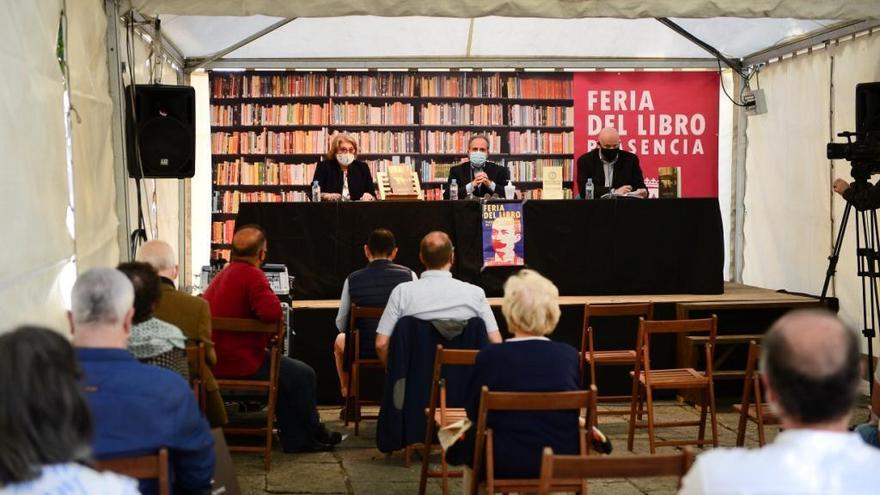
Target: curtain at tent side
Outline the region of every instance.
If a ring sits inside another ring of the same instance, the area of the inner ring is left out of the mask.
[[[114,158],[111,137],[113,107],[110,94],[106,42],[106,17],[102,2],[71,2],[69,10],[69,57],[73,106],[77,112],[71,122],[75,188],[77,239],[77,267],[80,272],[98,266],[115,266],[119,259],[117,231],[119,221],[116,210],[116,187],[114,177],[114,166],[121,166],[121,161]]]
[[[37,2],[7,2],[6,11],[0,18],[0,64],[5,69],[4,81],[0,88],[0,113],[7,117],[0,119],[0,149],[4,150],[3,164],[0,168],[0,193],[6,206],[0,225],[6,240],[6,248],[0,260],[0,333],[20,323],[47,324],[58,330],[64,329],[64,298],[60,282],[75,248],[66,224],[68,196],[63,103],[63,77],[56,54],[61,3],[56,0]]]
[[[192,182],[192,190],[189,212],[191,219],[190,245],[191,251],[189,264],[192,268],[192,277],[187,283],[196,284],[200,282],[199,278],[201,267],[210,263],[212,216],[212,167],[211,144],[210,109],[210,90],[208,73],[204,71],[198,71],[190,74],[190,83],[196,90],[196,172]]]
[[[817,294],[821,291],[831,239],[830,226],[830,212],[831,176],[824,149],[829,133],[828,113],[830,68],[826,57],[804,56],[766,66],[760,74],[760,87],[765,90],[768,110],[766,114],[749,117],[747,136],[746,180],[744,237],[745,241],[743,281],[749,285]]]
[[[834,140],[841,142],[841,138],[835,137],[838,132],[855,130],[855,87],[858,83],[880,81],[880,66],[876,63],[880,58],[880,37],[876,36],[863,36],[854,40],[843,42],[822,53],[822,57],[833,57],[833,117],[832,128],[829,137],[834,136]],[[856,272],[855,214],[851,214],[835,278],[834,293],[840,300],[840,315],[852,328],[861,330],[864,326],[861,318],[861,284]],[[837,159],[834,163],[834,178],[842,178],[851,182],[851,168],[849,162]],[[839,228],[845,202],[835,193],[833,206],[834,218],[833,227],[835,234]],[[865,340],[861,339],[864,347]]]

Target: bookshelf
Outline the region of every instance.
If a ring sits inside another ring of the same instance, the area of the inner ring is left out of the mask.
[[[526,198],[539,198],[543,166],[563,166],[564,187],[571,188],[574,167],[572,77],[570,73],[474,72],[424,72],[247,71],[211,73],[211,139],[213,176],[212,257],[227,257],[237,207],[243,202],[273,202],[308,201],[314,169],[325,153],[330,139],[336,132],[347,132],[358,138],[359,158],[367,163],[373,176],[395,163],[409,164],[419,175],[427,200],[441,199],[450,168],[467,156],[467,142],[475,133],[490,137],[490,160],[510,168],[512,181]]]

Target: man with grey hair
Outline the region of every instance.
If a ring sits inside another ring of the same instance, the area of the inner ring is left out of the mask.
[[[864,443],[858,434],[847,432],[852,409],[858,395],[860,351],[857,336],[830,312],[817,310],[802,310],[789,313],[778,320],[764,338],[761,361],[762,377],[767,399],[781,419],[783,430],[771,444],[759,449],[716,449],[701,455],[683,480],[680,495],[705,494],[827,494],[832,493],[859,494],[876,493],[880,487],[880,452]]]
[[[146,262],[156,269],[160,278],[160,299],[154,311],[154,316],[181,329],[190,345],[204,344],[205,360],[208,367],[201,378],[205,385],[206,397],[206,415],[212,427],[220,427],[227,423],[227,415],[224,403],[211,368],[215,366],[217,358],[212,337],[210,306],[206,300],[185,293],[176,289],[175,281],[180,273],[174,251],[168,243],[160,240],[151,240],[141,246],[137,254],[137,261]],[[189,365],[190,377],[199,376],[198,363],[191,361]]]
[[[156,452],[162,447],[169,449],[175,493],[210,493],[215,461],[212,437],[207,423],[201,415],[192,392],[181,376],[169,370],[140,363],[126,349],[132,324],[134,291],[130,280],[118,270],[107,268],[96,268],[81,274],[72,288],[72,307],[68,316],[79,361],[84,373],[82,381],[94,423],[94,452],[97,459]],[[140,488],[141,493],[158,493],[155,480],[141,481]]]

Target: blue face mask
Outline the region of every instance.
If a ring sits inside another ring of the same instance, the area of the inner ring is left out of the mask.
[[[485,163],[487,159],[487,153],[478,151],[474,151],[469,153],[469,159],[472,165],[478,167],[482,167]]]

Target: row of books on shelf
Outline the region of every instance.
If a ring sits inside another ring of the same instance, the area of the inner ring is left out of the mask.
[[[507,98],[538,99],[572,99],[572,81],[568,79],[555,79],[523,78],[513,77],[506,80]]]
[[[240,203],[273,203],[306,202],[310,201],[309,192],[303,191],[288,191],[274,192],[256,191],[252,192],[234,191],[215,191],[213,197],[213,213],[238,214]],[[233,220],[212,222],[212,242],[224,243],[231,242],[231,233],[227,232],[229,223]]]
[[[314,176],[317,163],[300,163],[290,164],[269,159],[264,162],[250,162],[240,159],[215,163],[213,173],[213,183],[220,186],[233,185],[282,185],[303,186],[310,185]],[[365,160],[374,179],[378,172],[385,172],[390,165],[406,164],[413,168],[411,157],[406,157],[401,161],[398,156],[391,159],[383,159]]]
[[[416,79],[414,75],[406,73],[386,73],[366,76],[360,75],[337,75],[329,79],[331,95],[346,96],[389,97],[410,97],[415,96]]]
[[[265,105],[251,103],[238,105],[211,105],[211,126],[292,125],[328,125],[330,121],[330,103],[318,104],[300,103]]]
[[[511,181],[523,181],[534,182],[541,181],[543,177],[543,168],[549,166],[562,167],[563,181],[573,181],[574,173],[574,159],[539,159],[528,161],[508,161],[506,164],[510,172]]]
[[[328,133],[326,127],[318,130],[283,131],[279,132],[263,130],[259,132],[254,131],[246,132],[239,131],[231,132],[212,132],[212,154],[320,154],[325,152],[328,140]]]
[[[420,130],[420,147],[422,153],[466,153],[468,142],[473,135],[483,135],[489,140],[489,154],[501,152],[501,136],[495,131],[486,134],[466,130],[452,131],[442,131]]]
[[[420,114],[420,120],[423,125],[450,125],[473,126],[503,126],[503,110],[501,104],[444,103],[440,104],[429,103],[421,107]]]
[[[427,97],[460,97],[475,98],[479,97],[490,98],[502,98],[502,83],[500,74],[482,75],[477,75],[465,73],[458,75],[451,74],[433,75],[428,75],[420,77],[420,96]]]
[[[571,99],[571,79],[555,77],[534,77],[506,76],[503,82],[500,73],[423,74],[418,77],[410,73],[340,74],[286,72],[282,73],[271,73],[211,74],[211,94],[214,99],[235,98],[311,97],[341,96],[358,97],[416,97],[502,98],[505,85],[508,98]]]
[[[539,188],[538,189],[534,189],[518,191],[519,198],[524,200],[528,199],[533,200],[542,199],[543,190]],[[563,199],[571,199],[574,197],[572,189],[568,188],[563,188]]]
[[[412,125],[415,121],[414,105],[407,103],[395,102],[377,106],[363,103],[357,104],[334,104],[331,115],[332,123],[336,125]]]
[[[574,125],[574,107],[546,106],[515,105],[508,106],[509,122],[509,126],[538,126],[571,127]]]
[[[514,154],[572,154],[574,151],[574,132],[545,132],[539,131],[527,130],[525,131],[512,131],[508,132],[509,153]]]
[[[213,75],[211,78],[212,98],[267,97],[300,96],[327,96],[328,78],[326,74],[318,73],[252,74],[248,73],[219,76]]]

